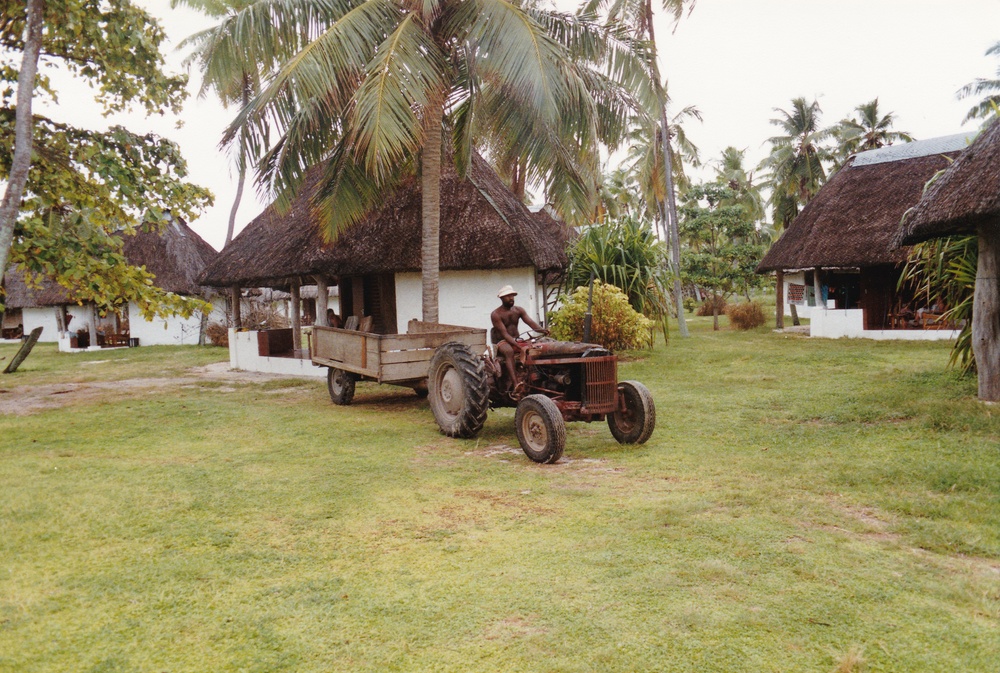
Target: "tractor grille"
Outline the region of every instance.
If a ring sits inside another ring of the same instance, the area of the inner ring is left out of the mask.
[[[613,357],[600,357],[585,359],[585,373],[586,383],[582,411],[592,413],[609,413],[615,411],[617,406],[617,375],[616,368],[617,360]]]

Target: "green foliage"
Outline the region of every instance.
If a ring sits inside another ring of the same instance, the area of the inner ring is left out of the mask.
[[[588,284],[592,272],[601,282],[619,287],[628,297],[629,302],[635,310],[653,319],[665,319],[669,309],[666,263],[666,251],[648,224],[630,216],[625,216],[585,229],[573,243],[569,253],[569,262],[565,284],[567,291]]]
[[[707,289],[714,295],[725,298],[736,292],[748,293],[751,289],[762,285],[765,279],[755,271],[764,253],[764,247],[757,241],[756,230],[744,206],[736,201],[733,191],[726,186],[708,183],[693,188],[685,194],[686,203],[682,210],[681,232],[687,239],[690,247],[682,254],[681,269],[685,281]]]
[[[108,311],[134,300],[146,315],[181,313],[187,315],[205,305],[158,290],[150,274],[125,263],[118,234],[130,235],[143,222],[159,227],[173,215],[193,220],[213,199],[208,191],[187,182],[187,166],[175,143],[151,134],[141,135],[118,126],[105,131],[92,131],[34,116],[33,153],[25,194],[14,228],[9,260],[29,272],[49,278],[68,288],[76,300],[93,301]],[[139,107],[147,113],[177,112],[186,94],[186,77],[164,74],[161,45],[165,37],[159,25],[143,10],[128,0],[48,0],[45,5],[43,43],[44,63],[54,61],[74,75],[90,82],[96,90],[96,102],[108,113]],[[13,94],[20,60],[12,57],[0,70],[0,80],[7,83],[0,95],[0,179],[10,174],[14,151],[15,112]],[[0,41],[17,56],[25,20],[23,11],[6,13],[0,28]],[[41,69],[36,88],[58,102],[58,93]]]
[[[740,330],[752,330],[765,324],[766,320],[763,308],[759,302],[754,301],[731,304],[726,307],[725,312],[730,322],[732,328]]]
[[[922,298],[927,306],[939,303],[948,309],[941,319],[950,322],[964,324],[954,345],[949,363],[967,374],[977,371],[971,334],[973,302],[978,256],[978,240],[976,236],[933,239],[916,245],[912,249],[899,281],[900,287],[909,287],[916,297]]]
[[[593,290],[592,327],[589,342],[600,344],[611,350],[619,350],[639,348],[649,343],[651,329],[654,323],[633,308],[624,292],[615,286],[595,280]],[[590,292],[587,286],[577,288],[563,305],[551,318],[552,336],[557,339],[571,341],[583,340],[584,322]]]
[[[984,126],[986,125],[1000,113],[1000,65],[998,65],[995,78],[978,78],[961,88],[957,93],[958,98],[962,99],[977,96],[981,97],[967,113],[962,123],[976,119],[985,119]],[[986,55],[1000,56],[1000,43],[999,41],[986,50]]]

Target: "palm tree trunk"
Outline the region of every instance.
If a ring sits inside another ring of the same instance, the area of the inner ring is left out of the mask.
[[[665,197],[665,211],[667,215],[667,224],[670,236],[671,259],[674,275],[674,297],[678,318],[679,333],[681,337],[688,337],[689,335],[683,311],[683,303],[682,284],[680,276],[679,230],[672,172],[672,153],[670,145],[669,125],[666,110],[666,94],[665,89],[662,93],[661,122],[663,138],[664,169],[666,186]]]
[[[0,204],[0,280],[6,269],[16,221],[31,162],[33,124],[32,109],[33,92],[42,40],[42,29],[45,0],[28,0],[26,8],[27,21],[23,57],[18,79],[17,104],[15,126],[15,146],[11,167],[3,200]]]
[[[422,218],[422,247],[421,254],[422,276],[422,318],[424,322],[438,323],[439,319],[440,190],[443,102],[434,97],[425,110],[426,117],[421,162]]]
[[[229,218],[226,238],[224,244],[224,248],[228,246],[234,235],[235,222],[244,189],[246,173],[245,158],[241,149],[239,161],[239,167],[237,189]],[[249,91],[247,87],[246,78],[245,78],[242,96],[242,101],[244,110],[249,102]]]

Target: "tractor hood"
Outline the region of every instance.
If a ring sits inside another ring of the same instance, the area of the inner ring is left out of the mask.
[[[549,340],[538,340],[529,349],[533,357],[539,358],[554,357],[585,357],[606,356],[611,354],[607,349],[598,344]]]

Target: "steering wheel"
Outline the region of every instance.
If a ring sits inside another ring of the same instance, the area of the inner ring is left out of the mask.
[[[526,331],[521,333],[517,336],[517,340],[520,341],[533,342],[547,335],[543,332],[532,329]]]

